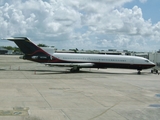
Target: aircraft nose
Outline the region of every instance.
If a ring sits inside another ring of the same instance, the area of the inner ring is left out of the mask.
[[[155,63],[151,62],[151,66],[154,67],[156,66]]]

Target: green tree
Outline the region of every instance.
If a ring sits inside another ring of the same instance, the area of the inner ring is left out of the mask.
[[[47,45],[43,44],[39,44],[36,46],[43,47],[49,47]]]
[[[17,47],[15,47],[13,48],[14,52],[16,52],[21,53],[20,49]]]
[[[2,48],[4,48],[8,50],[14,50],[12,46],[5,46]]]

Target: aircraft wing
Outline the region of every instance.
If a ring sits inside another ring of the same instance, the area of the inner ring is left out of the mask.
[[[94,66],[94,63],[45,63],[45,65],[53,66],[57,66],[70,67],[76,66],[79,67],[87,67],[85,68]]]

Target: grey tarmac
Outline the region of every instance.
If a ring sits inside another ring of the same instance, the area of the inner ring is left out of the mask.
[[[42,64],[32,62],[20,59],[18,55],[0,55],[0,120],[159,120],[160,116],[160,76],[156,74],[151,74],[149,70],[143,70],[141,75],[137,75],[137,71],[133,70],[119,69],[83,69],[78,73],[70,73],[68,68],[60,67],[49,67]]]

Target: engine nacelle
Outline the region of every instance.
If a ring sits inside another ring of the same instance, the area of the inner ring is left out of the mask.
[[[38,56],[32,56],[31,58],[35,60],[39,59],[38,58]]]
[[[50,56],[32,56],[31,58],[34,60],[51,60],[53,58]]]

